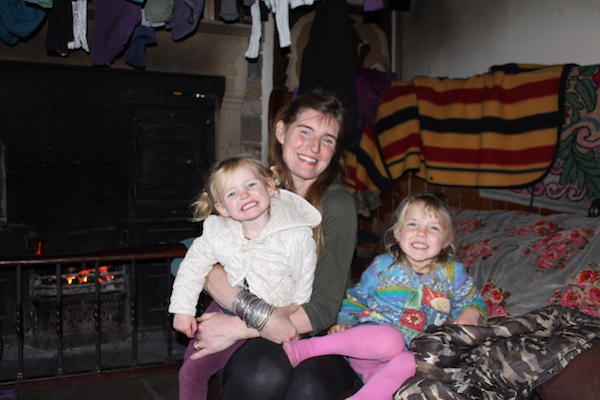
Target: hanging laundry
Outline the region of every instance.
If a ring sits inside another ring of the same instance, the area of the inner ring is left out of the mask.
[[[255,0],[254,4],[250,8],[250,13],[251,17],[252,25],[251,35],[249,41],[249,46],[245,54],[245,58],[254,59],[258,58],[260,44],[261,32],[260,4],[260,0]]]
[[[368,12],[370,12],[380,10],[383,8],[383,0],[364,0],[363,5],[363,11]]]
[[[280,48],[290,47],[291,43],[291,36],[289,24],[289,8],[294,9],[298,7],[312,5],[315,0],[263,0],[266,7],[272,11],[275,16],[275,20],[279,39],[279,44]],[[260,17],[260,9],[258,3],[262,0],[257,0],[251,7],[252,29],[249,46],[245,54],[248,59],[257,59],[259,54],[260,39],[262,35]]]
[[[157,43],[155,31],[153,27],[138,25],[135,29],[130,42],[125,62],[134,67],[142,69],[146,67],[144,57],[145,49],[147,45]]]
[[[174,0],[146,0],[143,6],[142,11],[143,14],[142,25],[156,27],[163,26],[172,19],[174,10]]]
[[[219,15],[223,21],[230,22],[236,22],[239,18],[238,5],[236,0],[221,0],[220,5],[220,11]]]
[[[53,0],[26,0],[26,3],[33,4],[43,8],[48,9],[53,7]]]
[[[93,66],[105,66],[110,64],[124,49],[135,28],[141,22],[141,6],[128,1],[118,0],[103,0],[96,2],[94,35],[91,53],[91,61]]]
[[[172,19],[165,25],[166,29],[170,29],[173,40],[180,40],[195,31],[202,15],[204,4],[204,0],[175,0]]]
[[[565,88],[564,66],[549,66],[513,73],[511,64],[505,67],[493,68],[488,73],[462,79],[435,78],[418,76],[407,82],[395,80],[386,92],[379,107],[375,126],[366,125],[359,149],[346,157],[349,173],[345,180],[346,186],[362,190],[377,190],[384,193],[392,187],[391,182],[400,178],[405,171],[416,170],[415,175],[427,182],[442,185],[487,188],[512,187],[528,185],[545,176],[553,164],[558,144],[559,133],[564,113],[561,108],[561,88]]]
[[[23,0],[4,0],[0,2],[0,40],[9,45],[13,45],[19,42],[20,39],[26,38],[38,28],[46,15],[45,9],[30,6]]]
[[[67,47],[70,49],[77,49],[82,48],[89,53],[89,46],[87,40],[87,0],[72,0],[73,16],[73,40],[67,43]]]
[[[48,10],[48,26],[46,40],[46,47],[49,53],[64,57],[68,56],[68,48],[67,43],[74,40],[73,29],[73,11],[71,3],[71,0],[55,0],[52,8]]]
[[[299,94],[303,94],[313,89],[318,88],[336,93],[346,101],[351,116],[356,116],[356,90],[357,86],[356,79],[356,55],[352,31],[352,25],[346,1],[342,0],[324,0],[316,10],[310,31],[308,42],[302,56],[299,87]]]

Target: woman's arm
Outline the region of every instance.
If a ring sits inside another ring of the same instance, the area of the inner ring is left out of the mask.
[[[297,339],[299,334],[310,332],[310,322],[304,311],[296,305],[285,307],[277,307],[269,319],[266,325],[260,332],[251,328],[247,328],[241,319],[236,316],[228,316],[228,319],[222,318],[220,319],[223,324],[227,324],[226,328],[230,329],[232,334],[239,336],[238,340],[251,338],[260,336],[276,343]],[[217,304],[226,309],[231,311],[231,306],[234,298],[242,288],[238,286],[232,287],[227,280],[227,276],[222,266],[216,265],[208,275],[205,284],[205,289]],[[200,332],[207,336],[217,332],[216,326],[201,326]]]

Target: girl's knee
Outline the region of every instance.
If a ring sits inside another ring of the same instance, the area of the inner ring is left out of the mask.
[[[394,357],[390,362],[390,363],[403,370],[407,375],[412,376],[416,373],[416,363],[414,355],[410,350],[405,350]]]
[[[388,348],[389,353],[398,354],[406,350],[406,344],[403,336],[401,332],[396,327],[389,325],[377,325],[374,334],[373,338],[379,342],[384,342]]]

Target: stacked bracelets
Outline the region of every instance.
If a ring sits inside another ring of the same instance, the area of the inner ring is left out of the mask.
[[[259,330],[263,329],[274,310],[274,306],[269,304],[248,291],[244,289],[239,291],[232,302],[232,312],[245,322],[248,327]]]

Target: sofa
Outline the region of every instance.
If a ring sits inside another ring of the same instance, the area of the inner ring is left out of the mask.
[[[464,263],[485,298],[491,317],[485,326],[444,325],[430,328],[412,341],[411,348],[417,358],[417,374],[406,382],[395,395],[394,400],[469,399],[539,399],[543,400],[596,399],[600,392],[600,279],[600,219],[570,214],[541,215],[522,211],[495,210],[491,211],[459,210],[457,214],[458,226],[458,243],[457,258]]]

